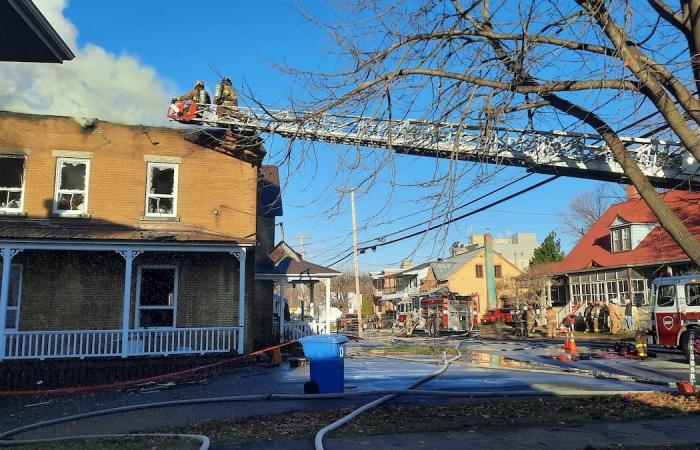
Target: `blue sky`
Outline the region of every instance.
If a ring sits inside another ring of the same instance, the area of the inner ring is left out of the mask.
[[[104,1],[72,0],[63,11],[64,18],[77,29],[78,58],[91,58],[88,48],[101,48],[109,55],[108,62],[138,64],[144,75],[159,80],[152,89],[161,93],[151,101],[152,109],[144,108],[144,122],[158,122],[168,103],[159,108],[160,98],[178,95],[191,88],[194,79],[204,79],[211,92],[221,73],[231,78],[236,88],[245,94],[248,89],[270,106],[283,107],[297,87],[290,78],[273,67],[274,63],[286,62],[295,66],[320,70],[334,68],[333,45],[320,30],[299,14],[295,3],[283,1],[230,2],[226,1]],[[548,233],[559,228],[556,212],[565,208],[576,193],[591,188],[594,182],[562,178],[492,209],[456,223],[423,241],[415,238],[361,255],[362,270],[375,270],[396,265],[409,255],[416,262],[445,255],[452,241],[466,241],[470,233],[480,234],[489,229],[498,237],[514,232],[536,232],[540,241]],[[352,247],[349,197],[341,199],[342,208],[337,214],[325,210],[340,199],[335,189],[342,186],[335,172],[338,157],[353,150],[319,143],[315,148],[316,163],[306,162],[302,169],[297,168],[299,152],[292,159],[293,167],[282,167],[281,175],[292,172],[284,187],[284,226],[288,243],[296,247],[300,235],[305,236],[308,259],[323,264]],[[380,183],[370,191],[358,194],[358,220],[361,229],[360,240],[366,240],[427,219],[429,214],[418,200],[426,193],[403,187],[395,189],[388,208],[385,201],[390,191],[388,183]],[[438,163],[428,158],[397,157],[396,162],[397,181],[410,186],[430,177]],[[333,13],[321,1],[309,1],[303,6],[321,18]],[[460,205],[497,186],[489,183],[454,201]],[[273,155],[286,149],[286,140],[277,137],[266,144]],[[502,182],[524,175],[523,169],[505,169],[497,178]],[[542,174],[533,176],[488,201],[545,178]],[[119,91],[119,75],[113,80],[105,80],[107,91]],[[565,249],[570,249],[575,242],[560,234]],[[134,78],[134,85],[144,81]]]

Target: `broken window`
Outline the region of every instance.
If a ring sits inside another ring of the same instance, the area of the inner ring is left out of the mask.
[[[22,266],[18,264],[11,264],[10,281],[8,302],[6,312],[6,316],[5,329],[15,330],[18,329],[19,321],[19,312],[21,292],[22,276]],[[0,264],[0,274],[2,269],[2,264]]]
[[[177,174],[178,165],[174,164],[149,163],[148,168],[148,180],[146,205],[147,209],[146,216],[161,216],[172,217],[176,216]]]
[[[24,156],[0,156],[0,211],[21,211],[22,206],[25,158]]]
[[[153,328],[174,327],[177,284],[177,267],[172,267],[154,266],[150,267],[141,267],[139,272],[138,327],[143,328]]]
[[[61,214],[81,214],[87,212],[87,190],[89,167],[89,160],[66,158],[59,158],[57,164],[56,194],[55,195],[54,212]]]

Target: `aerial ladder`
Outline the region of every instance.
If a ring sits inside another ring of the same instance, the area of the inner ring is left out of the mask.
[[[170,120],[199,126],[203,129],[227,129],[244,131],[250,133],[267,133],[289,138],[385,149],[401,154],[522,167],[532,172],[625,183],[629,182],[622,168],[614,159],[612,153],[600,136],[593,134],[559,131],[538,131],[507,128],[492,128],[485,132],[483,128],[458,123],[407,119],[397,120],[329,113],[311,114],[300,111],[224,106],[182,102],[171,104],[167,116]],[[695,190],[700,188],[700,165],[680,142],[647,138],[621,137],[632,157],[653,185],[657,187]]]

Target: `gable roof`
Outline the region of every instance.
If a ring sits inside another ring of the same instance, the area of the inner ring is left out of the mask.
[[[476,257],[484,251],[484,247],[482,246],[473,250],[447,258],[440,261],[432,262],[430,264],[436,279],[439,280],[446,280],[463,266]]]
[[[612,205],[591,228],[564,259],[556,265],[555,272],[562,273],[580,271],[592,267],[616,267],[633,265],[656,264],[688,260],[687,256],[664,229],[657,224],[658,220],[643,200],[638,198]],[[663,200],[685,224],[696,239],[700,240],[700,192],[670,191],[662,195]],[[612,253],[610,241],[610,226],[619,219],[634,224],[652,224],[654,227],[634,249],[627,251]]]
[[[256,262],[256,273],[266,275],[286,275],[287,277],[296,276],[301,277],[305,276],[324,275],[332,277],[339,275],[338,271],[316,264],[303,260],[301,255],[285,242],[281,240],[269,255],[262,258]]]

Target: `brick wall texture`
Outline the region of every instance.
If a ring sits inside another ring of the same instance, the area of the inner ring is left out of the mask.
[[[133,226],[152,225],[154,221],[144,218],[148,159],[162,157],[179,160],[177,206],[178,224],[204,229],[241,239],[256,239],[257,183],[258,169],[247,163],[183,140],[187,130],[158,127],[129,126],[98,121],[94,127],[83,128],[73,119],[65,117],[39,116],[0,112],[0,154],[27,153],[25,169],[24,212],[28,218],[51,218],[56,178],[56,155],[62,152],[91,152],[90,164],[87,219],[73,219],[88,227],[93,220]],[[33,251],[22,251],[12,261],[23,265],[23,280],[20,330],[104,329],[121,327],[124,272],[124,259],[115,252]],[[135,313],[137,266],[144,264],[165,264],[179,266],[179,279],[177,327],[238,326],[239,259],[228,253],[144,253],[135,258],[132,285],[132,326]],[[272,330],[263,314],[271,316],[271,297],[256,296],[254,278],[255,248],[249,248],[247,257],[246,306],[246,350],[250,350],[259,342],[266,342]]]

